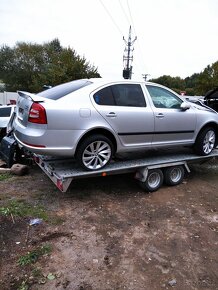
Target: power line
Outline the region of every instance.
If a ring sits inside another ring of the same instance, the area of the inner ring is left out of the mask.
[[[128,25],[132,24],[131,23],[129,20],[129,19],[122,4],[121,1],[122,0],[119,0],[119,2],[121,9],[122,10],[125,17],[127,21]]]
[[[130,8],[129,3],[129,2],[130,1],[126,0],[129,13],[131,21],[132,26],[134,31],[135,36],[136,34],[136,32],[133,20]]]
[[[121,30],[117,24],[112,16],[109,11],[106,7],[104,3],[101,1],[103,0],[99,0],[101,4],[102,5],[109,16],[113,23],[116,27],[120,34],[123,36],[123,34]]]

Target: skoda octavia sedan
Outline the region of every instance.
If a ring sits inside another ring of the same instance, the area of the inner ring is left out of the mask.
[[[217,143],[218,125],[218,114],[213,109],[186,101],[181,98],[173,91],[163,86],[148,82],[140,82],[128,80],[114,81],[108,81],[100,79],[87,79],[77,80],[56,86],[45,91],[35,94],[20,91],[16,109],[16,115],[13,126],[15,139],[27,150],[42,155],[75,157],[80,165],[87,170],[97,170],[104,167],[116,153],[139,151],[144,151],[152,148],[187,145],[193,147],[198,155],[209,155]]]

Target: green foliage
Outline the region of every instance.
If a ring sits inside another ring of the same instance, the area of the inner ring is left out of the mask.
[[[47,215],[45,211],[41,206],[37,205],[33,206],[25,202],[17,200],[11,200],[6,206],[2,207],[0,207],[0,215],[8,216],[10,215],[22,217],[34,217],[41,218],[45,220],[47,220]]]
[[[4,174],[0,174],[0,181],[3,181],[8,179],[12,177],[13,176],[9,173],[2,173]]]
[[[0,51],[0,78],[5,85],[6,90],[10,91],[25,90],[33,92],[37,92],[42,91],[43,85],[49,85],[54,86],[66,82],[82,78],[99,77],[99,75],[96,68],[86,61],[85,57],[80,57],[75,51],[69,47],[67,48],[62,47],[58,39],[54,39],[53,41],[46,43],[42,45],[22,42],[17,43],[12,49],[6,45],[1,46]]]
[[[45,244],[47,245],[43,245],[43,246],[29,252],[25,255],[21,256],[18,260],[18,264],[21,266],[24,266],[35,263],[41,256],[50,254],[52,249],[52,248],[50,244]]]
[[[202,96],[206,94],[206,92],[218,86],[218,61],[210,65],[209,65],[200,73],[195,73],[189,77],[182,79],[179,77],[173,77],[165,75],[155,79],[150,80],[150,81],[155,82],[168,87],[179,93],[182,91],[186,91],[186,95],[194,96],[195,95],[202,95]]]
[[[208,91],[216,87],[218,87],[218,61],[210,65],[209,65],[204,69],[202,73],[200,73],[197,82],[197,92],[201,95],[203,95]]]
[[[29,288],[29,287],[26,280],[24,280],[24,282],[23,280],[21,284],[18,288],[18,290],[28,290]]]

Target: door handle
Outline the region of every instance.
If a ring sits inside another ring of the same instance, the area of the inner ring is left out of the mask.
[[[158,118],[164,118],[164,114],[162,113],[160,113],[155,116]]]
[[[105,115],[108,117],[117,117],[116,113],[113,112],[111,112]]]

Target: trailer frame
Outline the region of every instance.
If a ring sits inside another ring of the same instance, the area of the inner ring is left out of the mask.
[[[136,179],[140,181],[143,185],[146,181],[150,170],[164,170],[165,168],[183,166],[186,172],[190,173],[189,164],[194,163],[203,163],[213,158],[218,157],[218,149],[214,149],[210,155],[204,156],[199,156],[186,149],[180,153],[176,153],[172,151],[158,151],[142,158],[118,160],[113,161],[103,169],[96,171],[85,171],[79,167],[74,159],[70,158],[51,157],[34,154],[33,158],[36,163],[57,187],[60,191],[65,192],[67,191],[72,181],[78,179],[96,177],[102,176],[103,177],[110,175],[130,173],[134,173]]]

